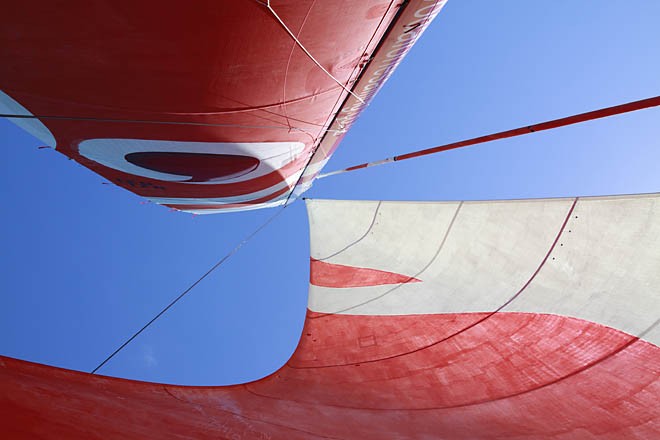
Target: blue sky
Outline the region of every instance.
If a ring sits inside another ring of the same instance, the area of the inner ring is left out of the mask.
[[[271,210],[196,217],[141,202],[140,198],[114,186],[100,184],[105,180],[52,150],[37,150],[38,142],[5,120],[0,120],[1,164],[0,190],[3,197],[0,264],[0,354],[88,372],[243,238],[275,212]],[[649,0],[624,3],[611,1],[496,2],[450,1],[346,137],[325,171],[397,154],[648,97],[660,94],[660,2]],[[293,352],[302,327],[307,299],[309,249],[307,220],[303,202],[297,201],[266,229],[103,368],[99,373],[136,379],[188,384],[230,384],[256,379],[276,370]],[[653,109],[319,180],[305,196],[316,198],[434,200],[510,198],[616,194],[660,191],[660,110]]]

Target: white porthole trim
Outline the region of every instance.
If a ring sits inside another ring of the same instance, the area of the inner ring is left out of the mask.
[[[272,194],[288,186],[294,185],[300,176],[302,169],[288,178],[283,182],[265,189],[259,191],[238,196],[234,196],[214,198],[178,198],[166,197],[162,198],[154,197],[149,197],[149,200],[154,203],[168,205],[172,204],[185,205],[218,205],[223,204],[246,203]],[[287,198],[288,191],[283,195]]]
[[[198,185],[219,184],[215,181],[203,182],[185,182],[193,176],[173,174],[160,172],[138,166],[127,161],[124,156],[132,153],[151,152],[162,152],[185,153],[239,155],[253,157],[261,161],[256,169],[243,175],[231,179],[223,180],[222,184],[232,183],[254,179],[281,168],[296,159],[304,150],[305,145],[301,142],[266,142],[244,143],[192,142],[157,140],[131,139],[111,139],[107,138],[86,140],[79,144],[79,153],[84,157],[107,167],[131,174],[163,181],[178,182]]]

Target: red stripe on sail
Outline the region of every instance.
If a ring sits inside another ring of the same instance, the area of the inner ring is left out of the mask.
[[[317,286],[338,288],[361,287],[394,284],[421,282],[421,280],[407,275],[374,269],[342,265],[330,263],[323,261],[312,259],[310,261],[310,283]]]

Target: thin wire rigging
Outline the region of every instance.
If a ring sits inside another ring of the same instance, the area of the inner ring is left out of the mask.
[[[107,357],[90,372],[94,374],[146,329],[164,314],[203,280],[232,256],[262,230],[266,227],[273,221],[289,206],[285,204],[284,206],[246,237],[230,251],[222,257],[219,261],[200,277],[178,296],[173,300],[148,322],[123,343],[111,354]]]
[[[105,118],[78,116],[52,115],[39,115],[17,114],[0,113],[0,118],[17,119],[60,120],[72,121],[114,123],[152,124],[161,125],[187,125],[192,126],[215,127],[245,128],[254,129],[269,129],[292,130],[300,131],[306,134],[306,130],[295,126],[277,125],[251,125],[223,123],[212,123],[189,121],[178,121],[127,119]],[[337,132],[339,130],[325,129],[321,132]],[[305,123],[304,121],[297,121]]]
[[[266,7],[289,35],[300,49],[307,55],[309,59],[319,67],[323,72],[346,92],[363,104],[366,102],[363,99],[357,95],[328,71],[305,47],[296,36],[289,28],[282,19],[275,11],[271,5],[270,0],[265,1],[267,2],[258,1],[258,3]]]

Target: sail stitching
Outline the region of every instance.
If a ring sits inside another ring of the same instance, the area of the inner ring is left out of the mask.
[[[555,248],[565,229],[578,202],[579,197],[575,197],[563,221],[559,230],[544,257],[526,282],[515,294],[493,311],[462,329],[430,344],[402,353],[380,358],[348,363],[300,367],[294,366],[287,364],[290,367],[296,369],[314,369],[327,368],[360,364],[365,364],[378,362],[410,355],[440,344],[477,326],[491,317],[504,309],[520,296],[534,280],[542,269]],[[332,313],[319,316],[331,316]],[[453,220],[455,220],[458,210],[457,211]],[[385,295],[381,295],[378,299]]]

